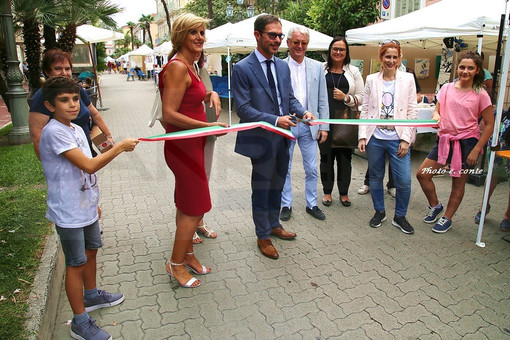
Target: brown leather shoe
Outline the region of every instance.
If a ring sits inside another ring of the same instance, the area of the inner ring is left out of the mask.
[[[271,240],[269,239],[257,239],[257,244],[263,255],[269,258],[274,259],[278,259],[279,255],[276,249],[273,245]]]
[[[294,239],[297,235],[297,234],[292,232],[286,231],[283,227],[279,226],[281,227],[273,228],[271,231],[271,235],[279,238],[285,240],[290,240]]]

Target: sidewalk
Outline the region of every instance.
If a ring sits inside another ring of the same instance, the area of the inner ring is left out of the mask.
[[[90,313],[115,339],[319,339],[334,338],[357,339],[501,339],[510,337],[510,244],[500,239],[504,234],[499,229],[508,197],[508,186],[504,183],[497,188],[493,197],[483,236],[486,248],[475,246],[477,227],[472,220],[480,204],[483,188],[467,185],[464,200],[454,219],[453,229],[442,235],[434,234],[422,220],[427,211],[427,203],[417,181],[413,178],[413,189],[408,217],[415,230],[415,235],[406,235],[390,224],[395,200],[386,196],[388,220],[378,229],[369,228],[368,223],[373,214],[371,195],[361,196],[355,193],[362,183],[367,164],[365,159],[353,156],[353,178],[351,186],[351,208],[341,207],[336,193],[332,207],[321,207],[327,216],[325,221],[318,221],[305,212],[304,181],[300,152],[296,150],[293,173],[293,217],[282,225],[298,234],[296,241],[273,240],[281,256],[277,261],[263,257],[258,250],[251,216],[250,159],[234,153],[235,133],[217,139],[210,187],[214,209],[205,216],[206,223],[218,232],[218,239],[204,239],[204,243],[195,247],[196,256],[213,271],[210,275],[201,276],[202,286],[195,289],[180,288],[165,272],[165,262],[170,256],[175,228],[175,210],[173,202],[173,177],[163,159],[163,142],[141,142],[134,152],[121,155],[100,172],[103,238],[104,246],[98,257],[98,283],[102,289],[124,292],[126,299],[121,305]],[[111,109],[101,112],[116,140],[128,137],[143,137],[163,133],[160,127],[148,128],[147,123],[155,89],[152,81],[126,82],[124,75],[103,74],[102,81],[103,104]],[[70,339],[67,321],[73,317],[65,293],[61,291],[53,339]],[[451,183],[449,177],[437,177],[436,183],[441,201],[445,204]],[[426,155],[413,153],[413,169],[414,173]],[[224,111],[221,120],[228,122],[228,112]]]

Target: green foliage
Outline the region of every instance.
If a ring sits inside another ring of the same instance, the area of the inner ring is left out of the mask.
[[[44,176],[42,172],[41,164],[36,156],[32,144],[25,144],[25,145],[6,147],[0,147],[0,188],[14,186],[20,186],[40,184],[44,184]]]
[[[210,25],[212,27],[217,27],[231,21],[226,15],[226,8],[229,2],[218,0],[212,0],[213,8],[213,19]],[[207,0],[196,0],[188,2],[184,8],[184,12],[190,12],[204,18],[208,18]],[[234,12],[234,18],[239,18],[239,12]]]
[[[129,47],[122,47],[120,48],[116,48],[114,54],[115,54],[115,58],[117,58],[131,51]]]
[[[8,124],[2,128],[0,128],[0,137],[6,136],[7,135],[11,132],[13,127],[12,123],[10,123]]]
[[[46,189],[41,166],[33,150],[33,144],[18,146],[0,147],[0,212],[0,295],[6,299],[0,302],[0,339],[23,339],[28,337],[24,328],[25,315],[28,307],[27,302],[38,267],[46,236],[52,233],[51,224],[44,217],[46,209]]]
[[[305,25],[304,19],[308,18],[307,17],[307,12],[311,5],[312,0],[302,0],[298,2],[289,2],[287,7],[282,11],[281,16],[285,19],[296,23]],[[283,32],[286,34],[288,32]]]
[[[376,6],[380,3],[380,0],[311,0],[311,6],[307,13],[308,17],[304,22],[309,26],[314,29],[331,36],[344,35],[347,30],[354,28],[363,27],[370,23],[374,22],[379,16],[379,11]]]
[[[106,56],[107,58],[105,44],[104,42],[100,43],[97,43],[96,46],[97,66],[97,72],[100,72],[107,69]]]

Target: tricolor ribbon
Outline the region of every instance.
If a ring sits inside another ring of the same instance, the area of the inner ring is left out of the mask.
[[[266,122],[252,122],[250,123],[243,123],[235,124],[229,127],[216,126],[186,130],[143,138],[139,138],[140,141],[155,141],[174,140],[225,134],[231,132],[235,132],[257,128],[261,128],[283,136],[292,140],[296,140],[290,130],[280,128]],[[438,127],[436,120],[403,120],[369,119],[328,119],[306,120],[297,118],[297,121],[307,123],[311,125],[326,124],[355,125],[376,125],[415,127]]]
[[[241,123],[233,125],[229,127],[215,126],[193,129],[186,130],[164,134],[143,138],[139,138],[140,141],[155,141],[174,140],[207,136],[214,135],[220,135],[232,132],[242,131],[257,128],[261,128],[283,136],[292,140],[296,140],[290,130],[282,129],[266,122],[251,122],[249,123]]]
[[[389,119],[317,119],[308,121],[308,123],[312,125],[325,124],[353,125],[360,125],[393,126],[416,127],[433,127],[438,128],[437,120],[419,120],[393,119],[395,120]],[[300,121],[306,122],[306,120],[302,120]]]

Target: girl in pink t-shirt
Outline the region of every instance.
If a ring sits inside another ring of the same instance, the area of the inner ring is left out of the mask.
[[[484,78],[481,56],[472,51],[462,54],[458,60],[457,73],[458,79],[452,83],[444,84],[437,96],[438,100],[432,118],[438,121],[439,126],[438,135],[438,141],[420,167],[417,174],[417,178],[428,201],[429,211],[424,219],[424,223],[436,223],[431,230],[437,233],[443,233],[449,230],[452,224],[452,218],[462,201],[465,186],[469,173],[477,170],[473,168],[481,152],[492,134],[494,126],[494,116],[490,98],[482,85]],[[432,177],[436,174],[441,172],[443,165],[450,163],[450,175],[452,179],[452,188],[444,216],[437,221],[439,215],[443,210],[443,205],[439,202]],[[484,118],[485,128],[480,137],[479,118]]]

